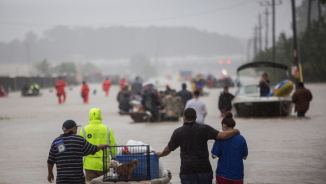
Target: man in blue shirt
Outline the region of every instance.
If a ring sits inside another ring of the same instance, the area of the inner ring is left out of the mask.
[[[240,134],[237,134],[230,138],[231,139],[223,140],[217,139],[215,142],[211,152],[213,158],[219,157],[216,173],[216,180],[218,184],[243,184],[244,171],[243,160],[247,158],[248,154],[248,150],[247,146],[246,141]],[[232,117],[233,116],[231,112],[227,112],[225,117],[222,121],[222,130],[225,132],[232,131],[236,123]]]
[[[270,80],[269,82],[268,77],[266,73],[265,72],[262,76],[262,77],[258,85],[259,88],[260,86],[260,96],[263,97],[267,97],[269,95],[270,91]]]
[[[217,139],[228,139],[235,135],[241,133],[236,129],[232,130],[223,132],[219,132],[210,126],[196,122],[196,113],[195,109],[187,108],[184,112],[183,118],[184,122],[183,126],[176,129],[171,137],[170,141],[163,151],[164,152],[156,152],[155,155],[159,157],[163,157],[169,155],[173,151],[180,147],[180,155],[181,161],[180,174],[181,184],[212,184],[213,174],[212,168],[209,159],[209,153],[207,143],[208,140]]]

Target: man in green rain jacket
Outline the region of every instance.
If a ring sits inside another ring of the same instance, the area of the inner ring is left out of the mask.
[[[96,108],[92,108],[89,112],[89,120],[88,125],[83,128],[80,130],[79,135],[83,137],[90,143],[94,145],[107,144],[111,146],[115,146],[117,144],[116,143],[112,129],[102,124],[101,110]],[[83,166],[85,167],[86,180],[89,181],[100,176],[104,174],[103,171],[103,150],[99,151],[93,155],[89,155],[84,158]],[[116,152],[116,148],[112,148],[108,153],[110,154],[112,159],[115,159]],[[108,161],[109,163],[110,159],[108,156]]]

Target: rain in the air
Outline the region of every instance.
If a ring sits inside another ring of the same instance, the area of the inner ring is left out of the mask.
[[[326,0],[178,0],[68,0],[0,0],[0,184],[28,183],[39,184],[49,183],[66,184],[112,184],[116,183],[151,184],[235,184],[326,183],[326,122],[326,92]]]

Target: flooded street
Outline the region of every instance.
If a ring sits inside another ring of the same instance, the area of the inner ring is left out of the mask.
[[[129,116],[119,116],[118,111],[118,105],[116,98],[118,91],[118,86],[113,86],[110,91],[109,97],[104,97],[104,93],[101,89],[100,84],[90,84],[91,92],[97,88],[97,94],[90,93],[89,104],[83,104],[80,94],[80,86],[75,87],[71,90],[67,89],[67,99],[65,104],[58,105],[55,92],[50,93],[48,89],[41,89],[42,97],[21,97],[19,92],[10,93],[8,98],[0,98],[0,180],[0,184],[19,183],[27,183],[40,184],[47,183],[47,159],[50,146],[53,140],[62,133],[61,127],[63,122],[68,119],[72,119],[84,127],[88,122],[88,113],[91,108],[98,108],[102,110],[103,124],[108,125],[113,131],[118,145],[125,145],[130,139],[144,142],[151,145],[157,151],[162,151],[167,144],[174,130],[182,125],[181,119],[177,122],[149,123],[133,123]],[[247,141],[249,152],[248,160],[244,161],[245,171],[244,183],[326,183],[326,132],[325,112],[326,106],[326,84],[305,84],[314,96],[306,118],[300,119],[296,118],[293,112],[291,116],[284,118],[235,118],[237,124],[236,126]],[[202,97],[201,100],[207,105],[208,115],[204,122],[221,131],[221,119],[217,106],[217,99],[221,89],[205,89],[211,94],[207,97]],[[160,159],[166,169],[170,169],[172,173],[172,183],[180,183],[179,177],[180,159],[180,148],[168,155]],[[214,173],[218,161],[210,158]],[[171,87],[180,90],[181,86],[178,82]],[[214,142],[209,140],[209,149],[211,149]],[[234,94],[235,87],[229,90]]]

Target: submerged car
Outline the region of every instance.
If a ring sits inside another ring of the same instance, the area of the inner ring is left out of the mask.
[[[235,86],[234,81],[230,78],[232,77],[222,77],[222,78],[217,80],[215,83],[215,87],[218,88],[229,87],[233,87]]]

